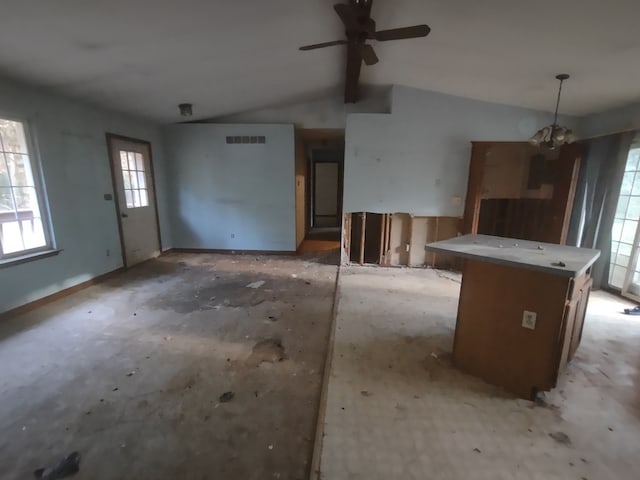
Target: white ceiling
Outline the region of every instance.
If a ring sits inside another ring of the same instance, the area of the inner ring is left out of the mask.
[[[343,81],[344,46],[301,53],[298,46],[341,38],[344,31],[330,0],[4,0],[0,14],[0,73],[113,109],[168,122],[180,119],[176,105],[182,102],[194,103],[194,118],[212,117],[269,106],[314,98],[338,86]],[[427,38],[373,44],[381,62],[374,67],[363,67],[362,82],[375,85],[400,84],[477,99],[553,111],[557,84],[554,74],[566,72],[572,75],[563,92],[562,113],[584,115],[640,100],[640,2],[636,0],[539,0],[526,2],[515,0],[374,0],[372,15],[380,30],[426,22],[433,30]]]

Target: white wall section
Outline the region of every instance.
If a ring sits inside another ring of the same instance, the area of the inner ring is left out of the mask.
[[[549,113],[473,100],[394,85],[392,92],[391,114],[352,114],[347,117],[344,176],[344,212],[365,211],[379,213],[405,212],[417,215],[436,216],[462,216],[464,208],[471,141],[525,141],[541,127],[552,122],[553,116]],[[559,122],[570,127],[575,127],[576,119],[572,117],[561,117]]]
[[[165,131],[165,148],[171,171],[169,186],[172,206],[172,230],[174,234],[174,246],[180,248],[245,250],[295,251],[295,188],[294,165],[294,125],[253,125],[181,124],[167,127]],[[226,136],[265,136],[265,144],[226,144]]]
[[[114,202],[105,200],[104,194],[114,195],[105,133],[109,132],[151,142],[163,249],[171,248],[165,181],[165,168],[159,129],[155,125],[116,113],[101,110],[5,80],[0,80],[0,116],[12,116],[26,121],[30,129],[42,167],[56,244],[62,251],[59,255],[0,268],[0,312],[19,306],[57,292],[123,266],[117,219]]]

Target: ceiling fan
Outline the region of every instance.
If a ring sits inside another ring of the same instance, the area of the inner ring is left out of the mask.
[[[424,24],[407,27],[376,31],[376,24],[370,15],[373,0],[349,0],[348,4],[335,4],[334,9],[344,24],[346,39],[327,42],[299,47],[304,51],[338,45],[347,45],[347,59],[345,97],[345,103],[355,103],[358,99],[357,92],[362,61],[367,65],[375,65],[379,60],[372,46],[366,43],[367,40],[385,41],[423,37],[427,36],[430,31],[430,26]]]

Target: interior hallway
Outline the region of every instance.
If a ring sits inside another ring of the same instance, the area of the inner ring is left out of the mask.
[[[52,464],[76,449],[82,456],[77,480],[150,479],[306,479],[308,475],[335,288],[337,256],[333,254],[299,257],[170,254],[132,269],[109,280],[38,309],[0,323],[0,432],[0,478],[6,480],[32,478],[34,469]],[[219,398],[228,391],[234,395],[226,404]]]
[[[622,315],[622,309],[631,304],[603,292],[592,293],[581,347],[557,386],[540,405],[518,399],[454,368],[450,361],[461,275],[433,270],[343,267],[340,272],[337,319],[328,387],[320,470],[322,479],[382,479],[479,480],[516,479],[565,480],[636,479],[640,470],[640,458],[637,440],[640,436],[640,317]]]

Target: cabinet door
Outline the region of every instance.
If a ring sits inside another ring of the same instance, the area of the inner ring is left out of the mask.
[[[572,359],[581,341],[588,301],[593,282],[590,278],[576,293],[576,309],[575,318],[572,331],[570,348],[569,352],[568,361]]]
[[[562,346],[560,360],[558,367],[558,372],[562,372],[565,368],[570,359],[571,353],[572,339],[574,328],[576,321],[577,306],[576,295],[566,303],[563,319],[561,335],[562,341]]]

